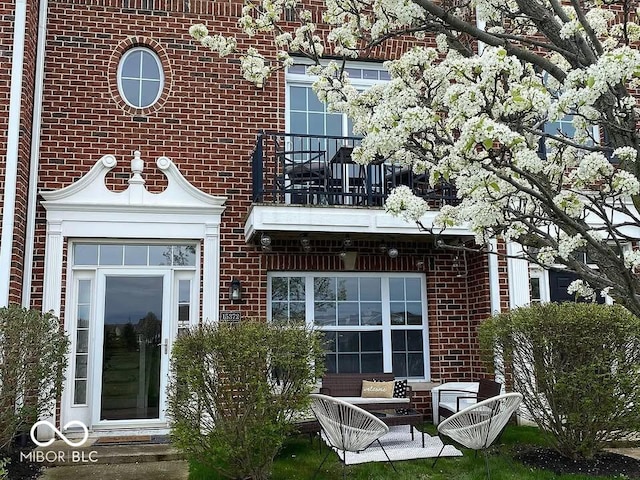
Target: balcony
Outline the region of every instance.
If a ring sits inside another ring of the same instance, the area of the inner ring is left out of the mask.
[[[444,182],[437,185],[429,185],[427,174],[416,174],[407,167],[381,162],[364,166],[354,163],[351,154],[355,146],[359,145],[361,139],[354,137],[320,136],[266,132],[259,134],[252,157],[253,189],[253,202],[258,203],[268,203],[286,205],[317,205],[328,206],[341,205],[365,207],[381,207],[389,193],[399,185],[408,185],[415,194],[423,198],[434,208],[457,202],[453,188]]]
[[[423,225],[429,225],[440,207],[447,204],[455,204],[459,201],[452,186],[444,182],[431,186],[427,174],[417,174],[407,167],[388,163],[383,160],[367,165],[360,165],[354,162],[351,155],[355,146],[359,145],[361,138],[264,132],[259,134],[252,156],[252,196],[253,204],[245,228],[245,235],[248,240],[258,231],[306,231],[360,233],[417,233],[417,227],[383,212],[384,201],[393,189],[401,185],[406,185],[418,196],[425,199],[433,210],[423,221]]]

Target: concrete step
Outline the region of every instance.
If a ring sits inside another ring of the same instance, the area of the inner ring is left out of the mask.
[[[62,466],[96,464],[115,464],[169,461],[181,460],[186,457],[171,445],[166,443],[151,443],[129,442],[122,444],[102,444],[94,439],[89,439],[82,447],[74,448],[59,440],[46,447],[38,447],[31,452],[32,458],[28,459],[49,466]]]

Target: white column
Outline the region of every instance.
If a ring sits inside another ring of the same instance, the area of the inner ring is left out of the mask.
[[[509,294],[510,307],[511,309],[530,304],[530,294],[529,271],[528,263],[525,259],[515,258],[507,258]],[[522,247],[518,244],[510,241],[507,245],[507,254],[510,256],[517,256],[522,254]]]
[[[47,221],[47,231],[45,255],[45,263],[42,312],[52,311],[55,316],[60,316],[62,288],[62,271],[63,249],[64,239],[62,233],[62,221]]]
[[[499,281],[498,254],[489,254],[488,257],[489,279],[490,285],[490,306],[492,314],[496,314],[501,313],[500,288]],[[491,252],[497,252],[497,239],[491,239],[490,242],[491,248]]]
[[[219,230],[219,223],[207,223],[205,226],[205,232],[203,250],[203,281],[202,318],[203,322],[217,322],[219,315],[220,281],[220,253]]]

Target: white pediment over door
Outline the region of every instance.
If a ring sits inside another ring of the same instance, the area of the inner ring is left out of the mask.
[[[159,157],[155,163],[168,179],[168,185],[161,193],[148,192],[143,176],[145,164],[137,150],[131,162],[131,174],[127,190],[120,192],[111,191],[105,184],[105,177],[118,163],[114,155],[106,155],[99,159],[89,172],[73,184],[58,190],[41,192],[47,220],[47,242],[45,254],[45,280],[43,306],[45,311],[53,310],[56,315],[60,314],[62,287],[61,281],[64,238],[98,239],[116,239],[199,240],[203,241],[203,291],[208,292],[203,297],[203,319],[215,321],[218,316],[219,278],[219,259],[220,255],[219,230],[226,197],[214,196],[204,193],[187,181],[172,161],[166,157]]]

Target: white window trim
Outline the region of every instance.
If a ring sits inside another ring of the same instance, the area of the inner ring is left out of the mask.
[[[429,323],[427,312],[426,278],[423,274],[408,272],[379,272],[367,274],[362,272],[318,271],[272,271],[267,273],[267,315],[268,321],[272,320],[271,302],[272,290],[272,278],[277,277],[303,277],[305,281],[305,316],[307,325],[318,330],[343,331],[377,331],[382,330],[383,354],[383,370],[388,373],[392,372],[391,330],[419,330],[423,332],[424,378],[408,377],[408,381],[430,381],[431,376],[430,365],[429,336]],[[383,309],[382,314],[382,325],[366,325],[362,326],[354,325],[315,326],[313,322],[314,303],[313,292],[313,277],[366,277],[385,278],[419,278],[421,283],[421,296],[423,325],[391,325],[389,304],[390,306],[388,282],[381,282],[381,297]]]

